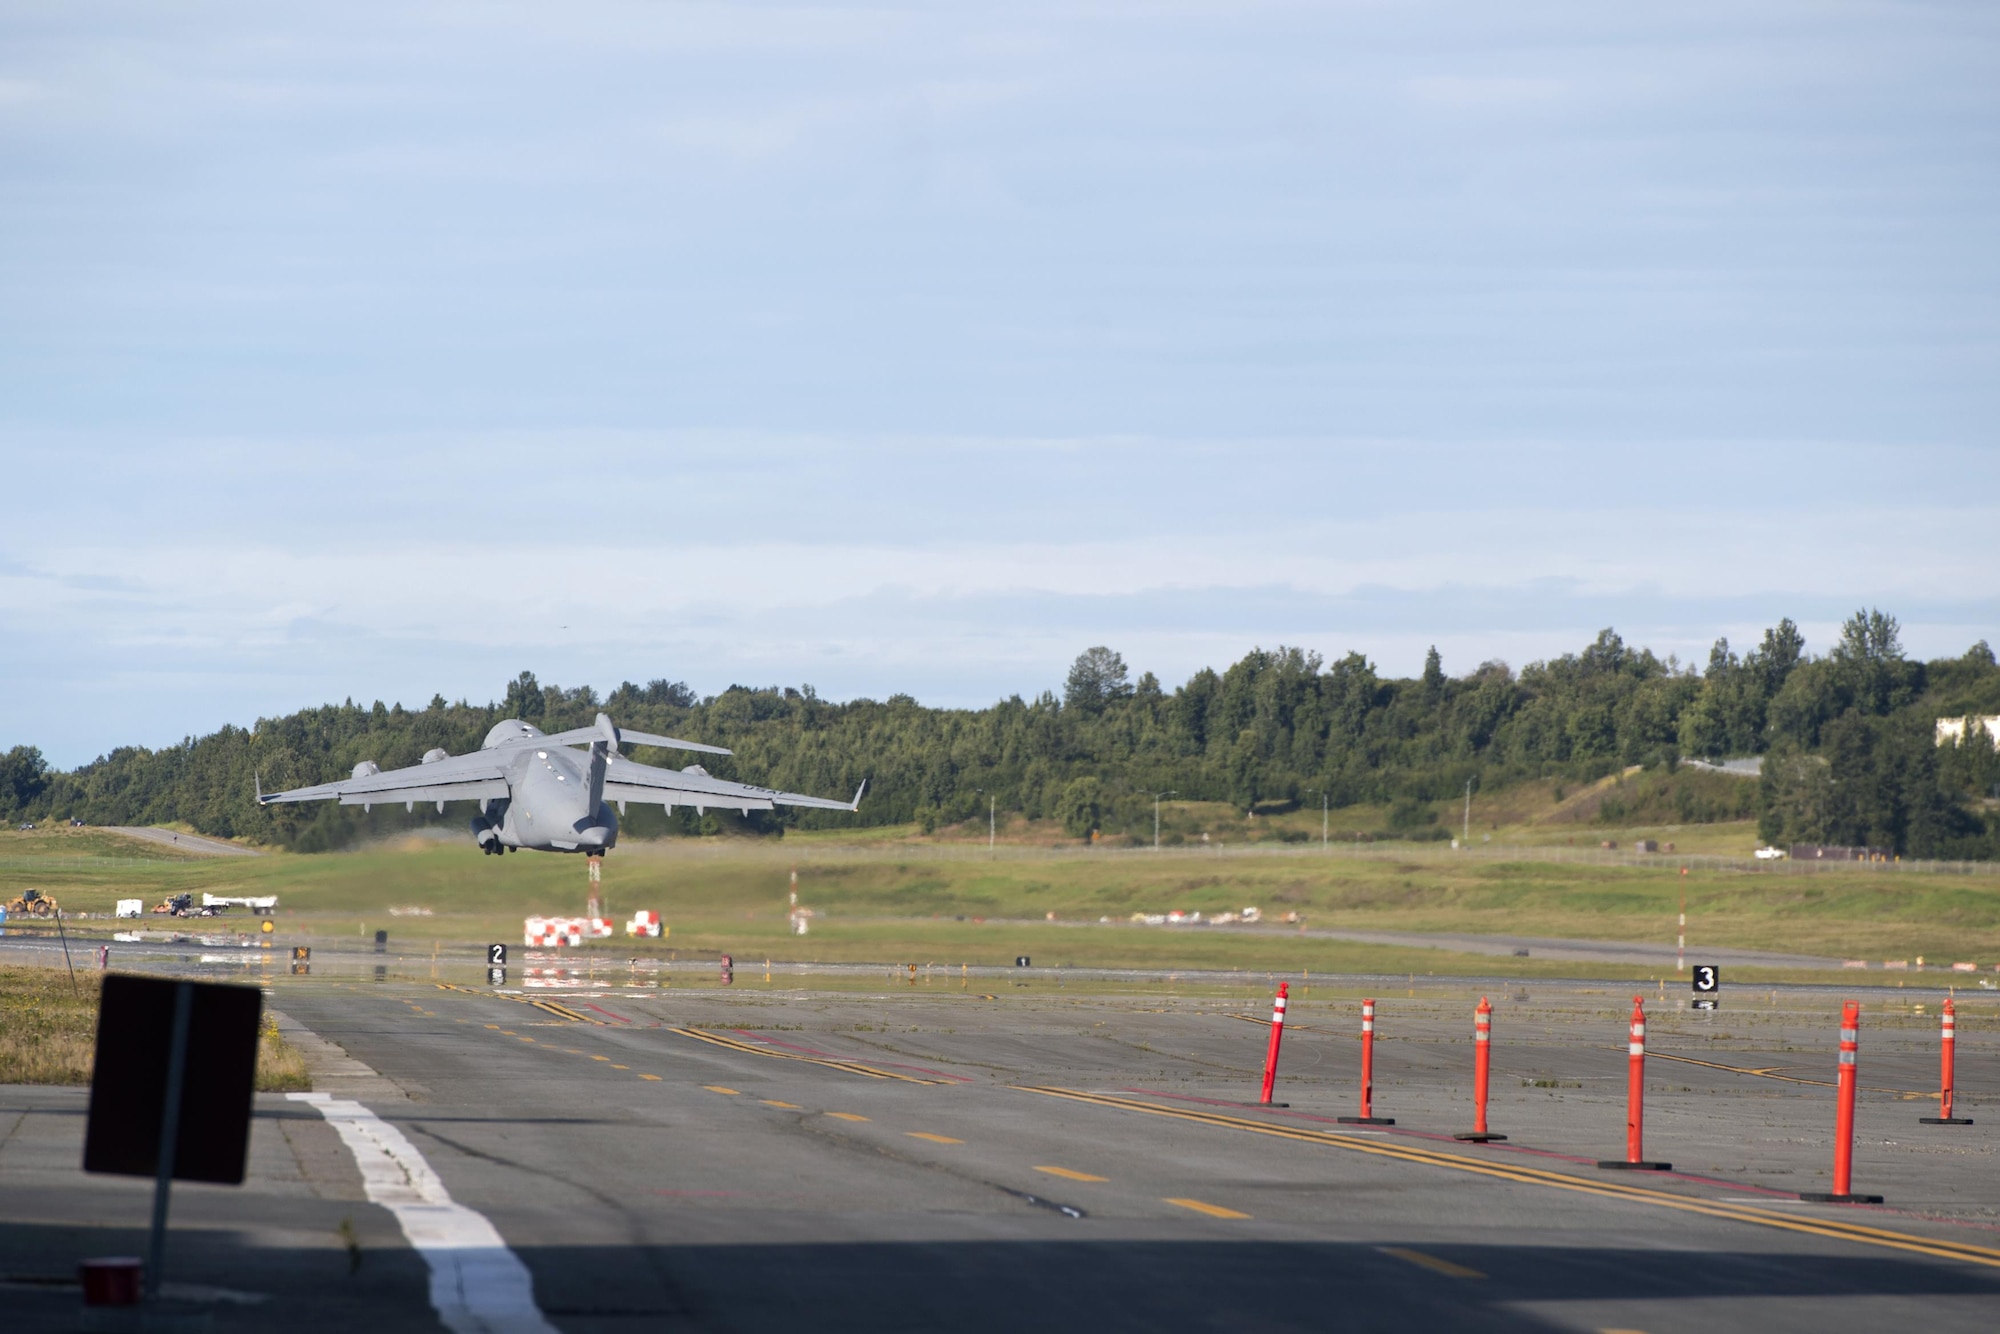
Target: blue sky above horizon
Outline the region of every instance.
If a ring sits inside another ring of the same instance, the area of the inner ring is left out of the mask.
[[[967,705],[1055,686],[1079,649],[1106,642],[1168,682],[1281,642],[1413,672],[1435,642],[1452,672],[1576,650],[1603,626],[1688,661],[1790,614],[1819,649],[1856,606],[1883,606],[1927,657],[2000,637],[1999,401],[2000,12],[1984,5],[1750,3],[1608,8],[1569,3],[893,6],[650,5],[12,6],[0,26],[0,746],[35,743],[61,765],[332,699],[492,698],[523,667],[566,685],[671,676],[709,693],[735,681]]]

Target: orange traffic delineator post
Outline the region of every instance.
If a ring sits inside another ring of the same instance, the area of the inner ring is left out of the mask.
[[[1287,1104],[1273,1104],[1272,1098],[1288,999],[1288,982],[1280,982],[1274,1004],[1260,1099],[1260,1106],[1284,1106]]]
[[[1473,1131],[1454,1134],[1455,1140],[1481,1143],[1505,1140],[1507,1135],[1493,1133],[1488,1130],[1487,1110],[1490,1067],[1490,1039],[1492,1007],[1488,998],[1482,996],[1475,1012],[1475,1125]]]
[[[1395,1125],[1394,1117],[1375,1117],[1372,1111],[1373,1052],[1375,1023],[1375,999],[1363,999],[1362,1006],[1361,1073],[1359,1116],[1339,1116],[1336,1121],[1342,1124]]]
[[[1857,1070],[1859,1003],[1851,1000],[1844,1003],[1841,1022],[1837,1084],[1837,1103],[1832,1192],[1800,1192],[1801,1200],[1829,1203],[1883,1203],[1883,1196],[1852,1193],[1851,1182]]]
[[[1941,1027],[1941,1070],[1940,1115],[1936,1117],[1920,1117],[1920,1124],[1935,1125],[1969,1125],[1974,1123],[1970,1118],[1958,1118],[1953,1116],[1955,1085],[1955,1005],[1953,999],[1947,998],[1943,1004]]]
[[[1645,1161],[1643,1153],[1643,1113],[1645,1038],[1646,1031],[1642,996],[1635,996],[1630,1025],[1628,1048],[1628,1081],[1627,1156],[1624,1160],[1602,1160],[1596,1165],[1601,1169],[1672,1171],[1672,1164],[1664,1162]]]

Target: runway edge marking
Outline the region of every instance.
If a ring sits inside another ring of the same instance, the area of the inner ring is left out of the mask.
[[[323,1093],[290,1093],[288,1099],[315,1107],[337,1133],[355,1158],[368,1200],[392,1212],[409,1244],[422,1256],[430,1271],[429,1297],[441,1323],[456,1334],[557,1334],[534,1300],[532,1275],[484,1215],[454,1201],[436,1173],[407,1138],[360,1103]]]
[[[1410,1146],[1287,1125],[1278,1125],[1193,1109],[1161,1106],[1132,1099],[1048,1086],[1012,1086],[1022,1091],[1118,1110],[1139,1112],[1436,1167],[1508,1181],[1645,1204],[1749,1224],[1901,1250],[2000,1269],[2000,1250],[1830,1219],[1803,1218],[1773,1213],[1759,1208],[1688,1197],[1619,1183],[1591,1181],[1544,1169],[1500,1163]]]
[[[799,1061],[849,1073],[880,1079],[897,1081],[926,1086],[945,1086],[956,1081],[919,1078],[855,1062],[809,1056],[765,1047],[706,1031],[688,1028],[672,1027],[669,1032],[735,1051],[769,1058]]]

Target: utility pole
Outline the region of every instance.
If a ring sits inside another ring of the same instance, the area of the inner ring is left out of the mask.
[[[989,860],[995,855],[996,826],[996,798],[992,790],[975,788],[975,793],[982,793],[989,796]]]
[[[1468,778],[1465,790],[1465,804],[1463,845],[1468,848],[1470,844],[1469,833],[1469,822],[1470,800],[1472,789],[1472,779]]]
[[[1155,810],[1153,850],[1156,852],[1160,850],[1160,799],[1167,795],[1177,795],[1177,790],[1166,790],[1168,791],[1155,793],[1153,798]]]
[[[1308,789],[1307,795],[1312,795],[1316,793],[1322,797],[1322,849],[1324,853],[1330,851],[1329,836],[1329,793],[1325,790]]]

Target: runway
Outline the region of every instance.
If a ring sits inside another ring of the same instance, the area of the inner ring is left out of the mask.
[[[1496,997],[1493,1121],[1509,1142],[1477,1148],[1449,1138],[1469,1125],[1470,995],[1383,996],[1376,1108],[1395,1128],[1341,1127],[1331,1118],[1354,1110],[1354,996],[1318,986],[1295,1001],[1275,1110],[1249,1107],[1267,1033],[1249,996],[1112,993],[945,982],[826,991],[764,984],[631,986],[616,977],[569,993],[495,995],[468,973],[452,978],[274,979],[273,1005],[320,1040],[318,1086],[395,1126],[457,1204],[488,1220],[530,1275],[539,1318],[560,1331],[963,1328],[1676,1330],[1985,1329],[2000,1312],[2000,1173],[1994,1172],[1999,1011],[1967,1002],[1959,1081],[1974,1127],[1919,1128],[1935,1078],[1935,1009],[1865,1015],[1857,1186],[1889,1197],[1881,1210],[1802,1205],[1795,1192],[1823,1187],[1832,1129],[1830,1003],[1818,993],[1732,995],[1719,1016],[1656,1008],[1647,1148],[1680,1170],[1642,1181],[1593,1166],[1623,1149],[1623,993],[1582,983]],[[269,1328],[274,1309],[299,1328],[439,1329],[420,1260],[384,1207],[366,1203],[354,1157],[314,1109],[261,1097],[252,1183],[240,1192],[189,1188],[177,1199],[174,1276],[265,1300],[214,1303],[217,1328]],[[9,1266],[53,1266],[116,1218],[143,1223],[145,1187],[75,1173],[81,1092],[4,1089],[0,1147]],[[42,1328],[61,1328],[75,1296],[16,1288]]]

